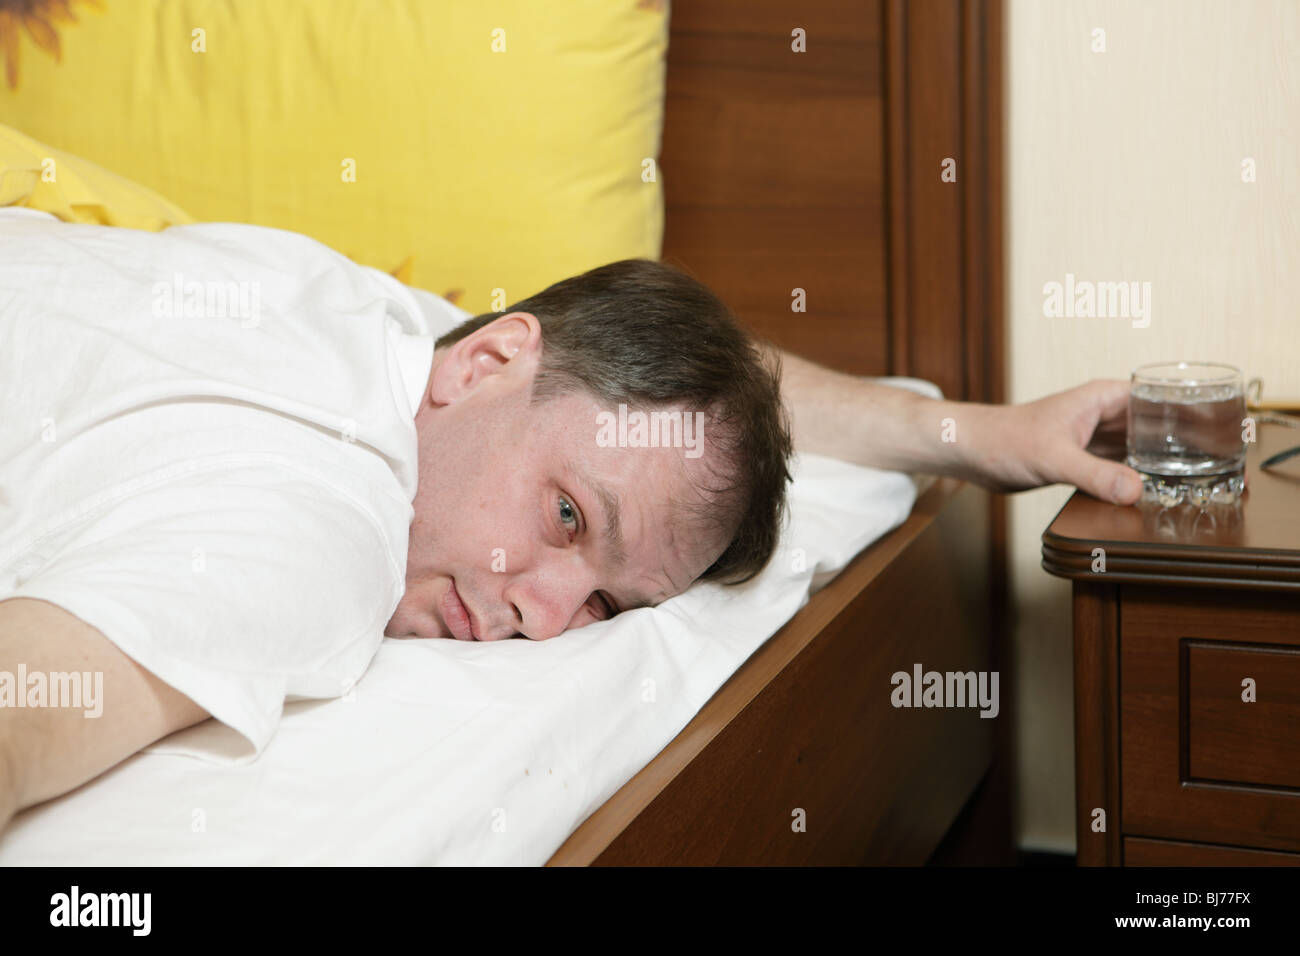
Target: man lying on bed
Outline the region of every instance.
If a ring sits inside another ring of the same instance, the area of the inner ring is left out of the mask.
[[[1100,380],[1017,407],[939,401],[822,369],[750,343],[710,291],[675,269],[643,260],[618,262],[567,280],[432,341],[409,289],[302,236],[255,227],[208,223],[154,233],[67,224],[28,210],[1,210],[0,227],[0,827],[18,810],[75,788],[167,734],[214,716],[241,732],[259,754],[274,731],[286,696],[339,697],[364,671],[383,637],[545,640],[622,610],[665,601],[698,579],[743,580],[764,566],[777,543],[792,435],[779,396],[790,405],[794,446],[881,468],[959,476],[1002,492],[1067,481],[1103,499],[1132,504],[1140,492],[1136,473],[1087,452],[1092,441],[1123,436],[1127,383]],[[651,443],[636,415],[674,413],[666,441]],[[87,675],[86,700],[58,700],[71,673]],[[957,441],[942,441],[942,421],[955,420]]]

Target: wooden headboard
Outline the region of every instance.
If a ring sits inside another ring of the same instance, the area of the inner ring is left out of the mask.
[[[672,6],[661,167],[667,201],[663,257],[689,270],[721,295],[749,325],[784,348],[842,370],[866,375],[909,375],[935,381],[950,399],[1002,402],[1002,344],[1000,276],[1000,8],[987,0],[829,0],[795,9],[779,0],[697,0]],[[807,313],[791,312],[796,288],[805,292]],[[946,158],[955,160],[955,183],[941,179]],[[803,30],[806,52],[793,52],[795,30]]]
[[[664,257],[716,290],[753,330],[793,352],[850,373],[919,376],[939,384],[948,399],[1003,402],[1001,236],[1001,0],[825,0],[810,11],[773,0],[693,0],[672,5],[661,167],[666,197]],[[1012,708],[1005,705],[997,728],[948,712],[900,722],[883,694],[899,653],[1001,671],[1004,688],[1012,684],[1005,640],[1005,520],[1002,497],[946,477],[925,490],[907,521],[863,553],[741,668],[662,753],[589,817],[554,855],[550,864],[952,862],[963,859],[964,830],[990,836],[994,849],[973,858],[997,863],[1011,846]],[[819,832],[793,836],[788,825],[791,806],[806,807]],[[807,312],[791,311],[797,290],[804,290]],[[945,159],[954,160],[955,182],[943,178]],[[796,30],[803,31],[807,52],[794,52]]]

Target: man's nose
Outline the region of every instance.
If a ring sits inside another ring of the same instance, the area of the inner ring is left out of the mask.
[[[565,561],[552,563],[533,572],[517,575],[504,592],[503,597],[512,606],[517,622],[517,631],[532,640],[544,640],[557,636],[568,628],[596,587],[593,572],[575,562]]]

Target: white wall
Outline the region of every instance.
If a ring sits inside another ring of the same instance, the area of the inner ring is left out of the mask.
[[[1300,0],[1009,0],[1007,5],[1008,401],[1020,403],[1099,377],[1127,378],[1133,365],[1181,358],[1228,362],[1265,379],[1265,398],[1300,398]],[[1024,848],[1073,851],[1075,838],[1070,584],[1041,570],[1041,534],[1074,489],[1058,486],[1012,496],[1010,503],[1011,567],[1019,679],[1020,841]],[[1151,282],[1150,325],[1140,329],[1141,318],[1045,318],[1043,285],[1069,273],[1081,280]],[[1256,182],[1242,183],[1244,158],[1255,159]],[[1105,52],[1092,52],[1094,28],[1105,30]]]

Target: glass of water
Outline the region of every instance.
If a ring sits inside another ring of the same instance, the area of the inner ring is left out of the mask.
[[[1178,362],[1143,365],[1132,372],[1127,434],[1127,464],[1143,475],[1143,499],[1171,507],[1185,501],[1202,507],[1211,502],[1230,504],[1239,500],[1244,488],[1246,448],[1243,419],[1247,416],[1241,370],[1226,364]]]

